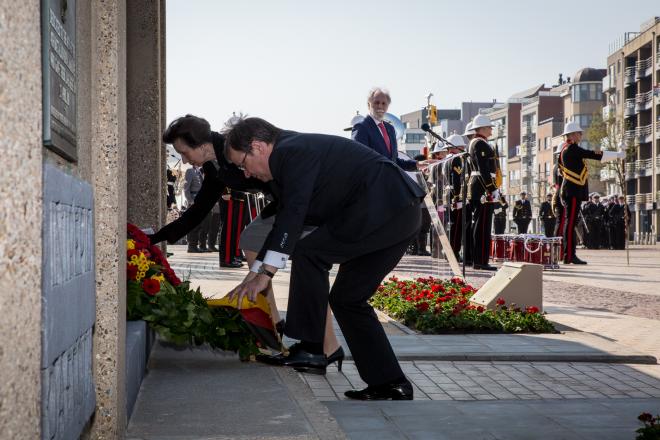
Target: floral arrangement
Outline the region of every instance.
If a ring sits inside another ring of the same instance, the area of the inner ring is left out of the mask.
[[[136,226],[128,223],[127,228],[128,238],[126,243],[127,251],[127,320],[145,320],[164,340],[179,345],[191,344],[195,345],[208,344],[213,348],[230,351],[238,352],[241,359],[247,359],[258,352],[256,341],[237,309],[223,307],[210,307],[199,289],[192,290],[188,281],[181,281],[174,272],[158,247],[151,244],[148,237]]]
[[[644,424],[644,427],[637,429],[636,431],[638,434],[636,438],[638,440],[660,440],[660,415],[653,416],[652,414],[648,413],[643,413],[638,416],[638,420]]]
[[[507,304],[503,298],[498,298],[496,310],[489,310],[482,306],[470,304],[470,298],[476,293],[476,289],[457,277],[448,280],[436,279],[432,277],[409,280],[401,280],[392,276],[389,280],[380,285],[371,300],[372,305],[420,332],[429,334],[479,332],[531,332],[536,333],[555,332],[554,326],[547,319],[544,314],[540,313],[538,307],[532,306],[522,309],[514,304]]]

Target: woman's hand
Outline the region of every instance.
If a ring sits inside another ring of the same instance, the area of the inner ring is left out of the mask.
[[[266,291],[270,278],[266,275],[249,272],[243,281],[227,295],[231,299],[238,296],[237,304],[237,308],[241,310],[242,300],[246,295],[250,302],[255,302],[258,294]]]

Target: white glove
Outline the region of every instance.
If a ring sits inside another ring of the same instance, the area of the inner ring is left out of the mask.
[[[498,200],[500,196],[500,192],[497,189],[491,193],[493,200]]]
[[[456,202],[456,209],[462,209],[463,205],[462,202]]]
[[[603,155],[601,159],[601,162],[607,162],[625,158],[625,152],[614,151],[610,151],[604,150]]]

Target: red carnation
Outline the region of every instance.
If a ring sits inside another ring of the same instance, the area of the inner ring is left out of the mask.
[[[143,283],[142,282],[142,287],[146,293],[152,296],[155,296],[160,290],[160,283],[158,280],[149,278],[150,279],[145,279]]]
[[[477,311],[480,313],[482,313],[486,310],[485,309],[484,307],[480,305],[480,306],[477,307]]]
[[[535,306],[530,306],[526,308],[526,312],[532,314],[537,313],[539,312],[539,308]]]
[[[429,304],[425,302],[422,302],[418,304],[417,303],[416,307],[418,311],[422,312],[426,312],[429,308]]]
[[[501,297],[497,299],[496,304],[499,306],[501,306],[505,304],[505,300]]]
[[[135,280],[137,276],[138,270],[137,266],[133,265],[127,264],[127,276],[129,280]]]

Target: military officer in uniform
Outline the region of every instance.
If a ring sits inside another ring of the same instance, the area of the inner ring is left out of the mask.
[[[532,214],[531,205],[527,198],[527,193],[523,190],[520,194],[520,199],[515,202],[513,216],[514,222],[516,223],[517,229],[519,234],[526,234],[528,231],[529,223],[531,222]]]
[[[457,134],[453,134],[447,139],[448,143],[445,148],[449,155],[443,165],[446,185],[444,193],[446,212],[449,212],[448,233],[451,246],[457,259],[460,259],[459,255],[462,244],[462,216],[463,212],[462,193],[462,182],[461,177],[464,165],[464,158],[460,155],[465,149],[465,143],[462,136]]]
[[[471,141],[469,147],[469,153],[471,165],[471,170],[468,188],[468,199],[471,206],[473,219],[472,226],[473,249],[472,256],[474,268],[480,270],[497,270],[489,264],[489,258],[491,242],[491,232],[493,217],[493,201],[499,200],[499,191],[496,183],[499,170],[499,164],[496,152],[486,140],[491,136],[493,126],[488,117],[484,115],[476,115],[472,122],[472,127],[475,131],[475,136]]]
[[[504,195],[500,195],[499,201],[499,205],[495,203],[494,212],[494,233],[497,235],[504,234],[506,229],[507,211],[509,205],[508,204]]]
[[[554,213],[552,209],[552,194],[546,194],[546,200],[541,204],[539,212],[539,219],[543,222],[544,234],[548,237],[553,237],[555,232],[555,228],[556,218]]]
[[[562,135],[566,137],[558,159],[558,167],[562,177],[562,182],[560,190],[560,196],[561,202],[564,207],[563,260],[565,264],[586,264],[586,262],[578,258],[575,253],[576,247],[576,236],[575,229],[581,203],[587,200],[588,190],[588,171],[585,159],[597,160],[601,162],[623,158],[624,152],[604,151],[597,152],[585,149],[580,146],[583,131],[577,122],[570,122],[565,125]]]

